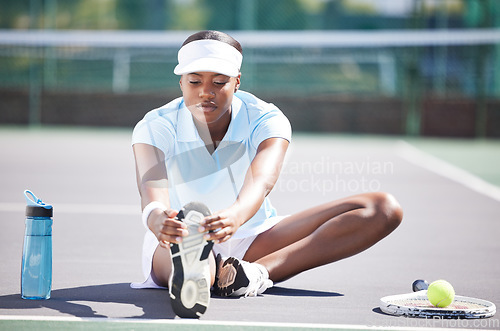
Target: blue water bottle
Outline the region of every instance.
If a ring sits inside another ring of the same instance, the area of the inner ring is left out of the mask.
[[[25,232],[22,261],[21,274],[21,295],[23,299],[49,299],[51,294],[52,272],[52,222],[53,210],[52,206],[44,203],[39,199],[30,191],[26,190],[24,193],[27,203],[26,209]]]

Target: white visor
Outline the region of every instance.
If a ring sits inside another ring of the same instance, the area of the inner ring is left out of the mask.
[[[178,58],[179,64],[175,67],[174,72],[177,75],[187,74],[195,72],[214,72],[233,77],[237,77],[241,67],[242,59],[242,55],[235,47],[223,42],[215,40],[196,40],[185,45],[178,51]]]

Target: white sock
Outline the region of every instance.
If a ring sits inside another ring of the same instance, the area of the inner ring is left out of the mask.
[[[258,263],[254,263],[255,265],[263,275],[264,275],[265,279],[269,279],[269,273],[267,269],[262,265]]]

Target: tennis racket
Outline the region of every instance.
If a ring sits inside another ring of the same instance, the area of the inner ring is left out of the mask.
[[[427,318],[439,317],[442,318],[462,318],[471,319],[492,317],[496,312],[496,306],[491,302],[480,299],[462,296],[455,296],[454,302],[448,306],[443,308],[438,308],[431,304],[427,297],[427,282],[423,281],[417,281],[412,285],[415,292],[404,294],[387,296],[380,299],[380,309],[385,313],[392,315]]]

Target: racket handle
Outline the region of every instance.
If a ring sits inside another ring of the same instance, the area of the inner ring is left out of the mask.
[[[416,292],[423,290],[427,290],[429,285],[429,284],[426,280],[418,279],[413,282],[412,287],[413,291]]]

